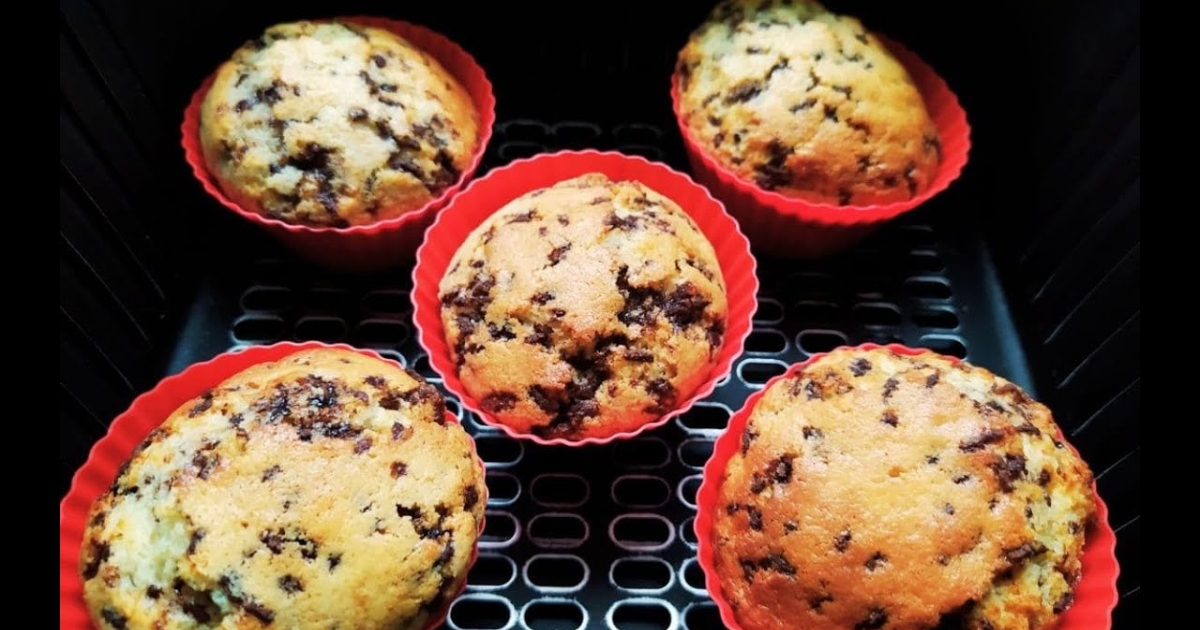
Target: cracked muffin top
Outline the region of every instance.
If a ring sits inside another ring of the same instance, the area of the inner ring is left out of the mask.
[[[1080,572],[1085,532],[1096,513],[1089,469],[1059,438],[1050,412],[1014,384],[983,369],[932,354],[901,355],[888,350],[839,349],[770,387],[755,406],[720,483],[714,514],[713,545],[720,588],[744,630],[916,630],[920,629],[1027,630],[1048,629],[1071,603]]]
[[[841,205],[868,205],[904,201],[919,194],[933,181],[940,158],[940,139],[920,94],[905,69],[889,52],[882,42],[855,18],[833,14],[816,2],[804,0],[727,0],[720,3],[679,53],[676,71],[680,89],[680,112],[688,129],[705,152],[734,173],[764,189],[812,202]]]
[[[89,612],[100,630],[302,628],[423,628],[464,583],[484,513],[487,489],[469,437],[459,425],[445,422],[443,398],[429,384],[389,363],[349,351],[326,349],[296,353],[282,360],[252,367],[180,407],[143,441],[109,489],[90,509],[81,552],[80,571]]]
[[[458,249],[439,287],[442,323],[464,389],[498,421],[520,433],[571,440],[606,437],[637,428],[665,414],[694,392],[708,377],[722,343],[728,314],[724,280],[712,246],[689,216],[672,201],[636,181],[615,182],[600,174],[588,174],[525,194],[504,206],[479,225]]]
[[[340,227],[367,224],[392,218],[422,207],[455,182],[470,163],[478,141],[478,117],[469,94],[434,58],[387,30],[344,23],[295,22],[271,27],[261,36],[244,44],[220,69],[202,103],[199,131],[207,165],[228,197],[246,209],[292,224]]]

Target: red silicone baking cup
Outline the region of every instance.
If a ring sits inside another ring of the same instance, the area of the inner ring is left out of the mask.
[[[727,427],[716,440],[712,455],[705,466],[697,498],[697,514],[695,528],[698,545],[698,561],[705,575],[707,589],[717,606],[723,623],[732,630],[743,630],[721,590],[719,577],[715,567],[715,550],[711,538],[719,485],[730,459],[740,449],[740,439],[753,409],[767,390],[779,381],[789,378],[828,353],[818,353],[803,362],[794,364],[784,373],[769,380],[763,388],[749,396],[743,406],[731,416]],[[1081,579],[1076,586],[1074,603],[1060,618],[1055,630],[1108,630],[1111,626],[1112,612],[1118,600],[1117,581],[1119,570],[1115,555],[1116,536],[1108,521],[1108,509],[1097,492],[1094,480],[1092,488],[1097,508],[1096,521],[1088,531],[1082,557]],[[896,344],[882,345],[868,343],[854,347],[862,351],[883,348],[903,355],[914,356],[934,353],[925,349],[914,349]],[[943,356],[947,360],[957,363],[959,358]],[[1066,444],[1060,428],[1058,438]],[[1068,443],[1068,447],[1078,456],[1077,450]]]
[[[763,189],[725,167],[710,156],[692,135],[682,116],[678,75],[672,74],[671,95],[675,115],[695,178],[712,191],[738,220],[757,251],[775,256],[813,258],[836,253],[858,242],[890,220],[920,205],[949,186],[961,173],[968,159],[970,144],[970,130],[964,110],[944,80],[915,54],[897,42],[875,33],[906,69],[914,81],[937,128],[942,150],[941,160],[933,181],[920,195],[901,202],[862,206],[822,204],[801,200]]]
[[[341,228],[290,224],[243,208],[226,196],[206,166],[199,133],[200,105],[216,77],[216,72],[209,76],[195,93],[186,109],[181,129],[185,158],[203,189],[222,205],[255,224],[298,255],[328,268],[344,271],[370,271],[398,265],[411,257],[437,212],[466,185],[477,169],[491,137],[495,120],[495,100],[490,81],[472,56],[451,40],[425,27],[397,20],[372,17],[333,18],[338,21],[389,30],[432,56],[461,84],[471,97],[479,116],[479,134],[478,143],[470,162],[457,181],[425,206],[397,217],[375,223]]]
[[[758,283],[755,273],[756,264],[738,224],[708,192],[685,175],[662,164],[614,152],[586,151],[543,154],[510,163],[471,183],[435,220],[417,254],[412,296],[418,340],[429,356],[432,367],[443,377],[446,388],[461,399],[464,406],[478,415],[485,424],[501,429],[510,436],[544,444],[568,445],[603,444],[619,439],[625,439],[661,425],[688,410],[695,402],[710,394],[719,380],[728,374],[735,359],[742,351],[756,306]],[[485,412],[477,400],[467,394],[458,377],[440,318],[439,284],[459,246],[478,225],[510,201],[526,193],[587,173],[601,173],[616,181],[636,180],[674,201],[691,217],[714,247],[726,285],[728,312],[725,339],[709,377],[693,394],[668,413],[633,430],[604,437],[589,437],[578,440],[552,439],[517,431]]]
[[[78,565],[87,514],[93,502],[108,489],[116,477],[119,468],[148,434],[182,405],[227,379],[257,364],[280,360],[298,351],[325,348],[351,350],[370,357],[396,363],[374,352],[340,344],[282,342],[268,346],[252,346],[243,350],[227,352],[207,361],[191,365],[179,373],[165,378],[152,389],[136,398],[129,407],[112,422],[106,435],[94,445],[82,467],[75,474],[68,492],[60,504],[60,629],[95,630],[84,600]],[[454,598],[450,598],[425,629],[432,630],[443,622]],[[456,597],[465,589],[465,577],[478,557],[477,545],[463,572],[464,579]],[[446,421],[458,424],[458,419],[447,411]],[[476,453],[475,458],[482,471],[485,466]],[[485,524],[481,520],[477,530],[481,535]],[[487,491],[485,487],[484,500],[486,505]]]

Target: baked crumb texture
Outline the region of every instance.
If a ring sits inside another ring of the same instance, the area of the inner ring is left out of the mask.
[[[503,207],[470,234],[455,255],[439,287],[443,325],[463,387],[493,418],[520,433],[563,439],[601,438],[636,429],[670,411],[706,380],[722,345],[728,314],[724,281],[713,247],[692,220],[674,202],[635,181],[614,182],[599,174],[589,174],[523,195]]]
[[[296,353],[278,362],[252,367],[181,407],[142,443],[106,493],[91,507],[81,552],[80,570],[86,603],[98,629],[111,630],[298,628],[423,628],[464,583],[484,513],[486,489],[470,438],[460,426],[445,422],[443,399],[435,389],[397,366],[350,351],[320,350]]]
[[[911,78],[882,42],[855,18],[832,13],[816,2],[800,0],[729,0],[720,2],[679,53],[676,69],[685,124],[704,151],[732,172],[766,190],[817,203],[858,206],[906,201],[926,190],[935,176],[941,153],[939,135]]]
[[[917,629],[1032,630],[1050,627],[1073,600],[1085,533],[1095,514],[1091,472],[1061,440],[1049,411],[1014,384],[983,369],[930,354],[903,356],[888,350],[841,349],[772,385],[754,407],[718,490],[713,536],[719,587],[745,630],[913,630]]]
[[[343,227],[385,220],[421,208],[455,183],[470,163],[478,142],[478,117],[468,93],[434,58],[387,30],[344,23],[298,22],[274,26],[236,51],[232,58],[221,66],[201,108],[200,132],[206,163],[225,193],[242,207],[288,223],[322,227]]]

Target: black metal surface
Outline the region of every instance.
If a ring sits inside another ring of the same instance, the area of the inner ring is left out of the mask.
[[[489,538],[503,537],[506,522],[521,532],[511,547],[489,540],[467,596],[450,617],[457,626],[568,628],[585,613],[588,627],[604,627],[611,611],[620,629],[721,628],[714,609],[695,591],[697,571],[684,535],[690,511],[679,491],[693,492],[699,461],[728,408],[736,408],[754,385],[789,363],[834,343],[894,340],[961,355],[1038,391],[1097,473],[1118,534],[1122,600],[1113,619],[1117,630],[1140,626],[1140,28],[1138,3],[1128,0],[1006,6],[1007,21],[963,3],[889,4],[830,0],[829,5],[853,13],[921,54],[956,90],[973,123],[973,155],[963,178],[937,199],[847,255],[821,262],[760,261],[761,303],[756,329],[730,380],[704,405],[677,422],[626,445],[564,452],[494,439],[478,426],[495,496],[515,496],[513,503],[493,505]],[[340,14],[377,14],[423,23],[452,37],[477,57],[495,84],[501,125],[486,161],[489,167],[548,148],[617,148],[684,168],[665,89],[675,53],[709,2],[650,13],[639,2],[614,2],[580,20],[521,3],[485,3],[465,14],[456,3],[315,2],[146,4],[119,0],[60,0],[60,492],[112,418],[161,376],[240,344],[289,339],[341,340],[382,350],[432,376],[412,336],[407,270],[366,277],[335,277],[296,262],[204,196],[183,165],[177,146],[178,119],[193,87],[240,42],[275,21]],[[622,549],[608,537],[612,520],[627,512],[653,512],[669,519],[674,540],[662,551]],[[532,518],[552,511],[579,514],[591,528],[589,540],[573,548],[541,540]],[[571,480],[540,475],[583,471],[591,485],[589,499],[577,507],[546,506],[543,494]],[[638,476],[639,497],[666,483],[670,496],[662,507],[629,507],[612,498],[612,484],[629,473]],[[663,573],[656,563],[613,563],[613,558],[649,556],[668,562],[671,583],[661,592],[625,591],[609,581],[611,572],[651,590]],[[538,554],[579,556],[590,573],[580,590],[547,575],[574,566]],[[618,457],[648,457],[666,443],[669,459],[660,466],[618,464]],[[667,613],[651,607],[612,609],[617,600],[666,601]],[[579,601],[583,606],[530,604],[544,598]],[[504,461],[515,447],[523,453],[519,461]]]

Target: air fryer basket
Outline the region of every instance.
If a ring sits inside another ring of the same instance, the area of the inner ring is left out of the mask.
[[[962,357],[1006,376],[1044,399],[1096,472],[1118,536],[1122,599],[1113,628],[1137,627],[1140,584],[1140,441],[1138,423],[1140,392],[1138,9],[1136,3],[1112,1],[1044,10],[1043,23],[1025,24],[1025,39],[991,29],[959,7],[875,7],[873,3],[829,2],[909,45],[941,72],[965,104],[974,129],[974,151],[962,182],[843,255],[818,261],[759,259],[760,303],[746,351],[714,394],[677,420],[633,440],[579,449],[548,448],[507,438],[465,413],[464,424],[476,437],[491,495],[479,562],[446,621],[450,629],[721,629],[696,561],[692,521],[700,471],[732,409],[789,364],[842,344],[899,342]],[[381,351],[439,383],[415,340],[409,296],[411,267],[364,276],[337,275],[303,264],[200,194],[182,167],[175,130],[189,91],[238,43],[272,22],[331,14],[320,2],[244,6],[219,2],[196,4],[196,11],[141,7],[117,0],[63,1],[60,17],[60,492],[112,417],[158,378],[233,347],[285,340],[341,341]],[[631,1],[590,6],[587,16],[547,15],[531,7],[351,2],[339,13],[385,15],[425,24],[455,39],[475,55],[497,87],[498,123],[481,171],[545,150],[596,148],[638,154],[688,172],[666,93],[672,57],[709,3],[650,14]],[[1013,41],[1031,42],[1024,55],[1058,52],[1035,70],[988,56]],[[1023,109],[1003,106],[1005,94],[1028,88],[1048,95]],[[955,30],[920,18],[941,12]]]

